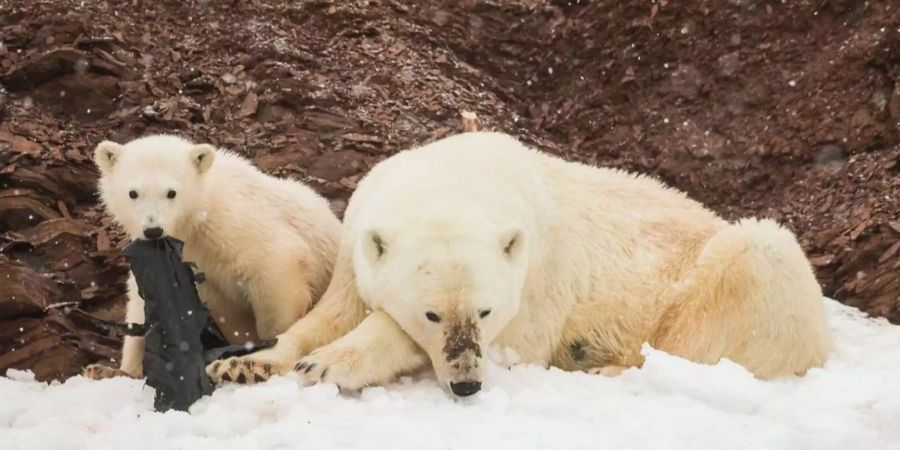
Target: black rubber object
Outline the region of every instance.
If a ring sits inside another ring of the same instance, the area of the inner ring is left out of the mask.
[[[206,364],[220,358],[241,355],[274,345],[275,340],[230,346],[197,294],[196,284],[203,274],[195,274],[192,269],[193,265],[182,261],[183,242],[168,237],[154,240],[134,240],[122,250],[137,281],[139,295],[144,299],[145,322],[143,326],[130,326],[132,330],[142,330],[145,340],[143,371],[149,385],[156,390],[154,407],[159,411],[174,409],[186,411],[195,401],[215,390],[205,371]]]

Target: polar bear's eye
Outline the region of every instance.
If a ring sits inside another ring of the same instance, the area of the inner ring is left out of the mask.
[[[177,194],[175,190],[172,190],[170,189],[167,194],[167,198],[169,199],[173,199],[175,198]]]
[[[484,318],[488,316],[491,312],[491,309],[484,309],[479,312],[479,316],[480,318]]]
[[[436,314],[432,312],[426,312],[426,317],[429,321],[437,323],[441,320],[439,316]]]
[[[129,193],[129,197],[132,199],[136,199],[138,198],[138,194],[136,190],[130,190]]]

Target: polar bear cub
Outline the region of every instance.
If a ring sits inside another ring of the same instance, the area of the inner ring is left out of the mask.
[[[300,182],[267,176],[237,154],[169,135],[155,135],[134,140],[124,145],[106,141],[96,147],[94,159],[101,172],[100,193],[103,204],[118,224],[135,239],[154,239],[170,235],[184,242],[183,260],[196,263],[207,279],[198,286],[199,295],[232,343],[271,338],[284,331],[306,313],[324,292],[331,276],[340,236],[340,223],[325,199]],[[126,336],[119,370],[99,365],[87,366],[85,375],[96,379],[117,375],[142,376],[143,338]],[[138,323],[144,322],[143,303],[132,275],[128,281],[127,322]]]
[[[360,184],[349,203],[334,276],[319,306],[280,336],[276,347],[207,367],[212,379],[253,379],[263,368],[274,367],[276,372],[296,370],[305,383],[327,381],[349,389],[388,382],[399,375],[432,366],[442,387],[460,397],[480,391],[488,345],[514,350],[523,362],[574,370],[614,374],[623,368],[642,365],[642,343],[703,364],[730,358],[761,378],[798,375],[823,364],[831,348],[821,291],[810,265],[792,233],[769,220],[750,219],[730,224],[678,191],[647,177],[572,163],[529,149],[508,135],[482,132],[461,134],[392,156],[375,167]]]

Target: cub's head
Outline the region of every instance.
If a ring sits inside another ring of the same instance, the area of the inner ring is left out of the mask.
[[[484,358],[487,347],[517,314],[527,268],[525,236],[518,228],[469,232],[455,232],[439,227],[403,227],[404,231],[378,228],[367,230],[356,246],[354,258],[358,285],[361,293],[374,307],[384,309],[399,325],[428,355],[440,384],[457,396],[468,396],[480,391],[485,365]]]
[[[197,145],[178,137],[158,135],[141,138],[122,145],[109,141],[101,142],[95,149],[94,160],[101,172],[100,185],[101,198],[107,209],[118,223],[134,238],[156,239],[169,235],[178,237],[186,218],[197,213],[197,199],[202,190],[203,178],[215,160],[215,149],[206,143]]]

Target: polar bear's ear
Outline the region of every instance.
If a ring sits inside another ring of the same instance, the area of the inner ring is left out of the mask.
[[[521,253],[524,245],[523,238],[523,234],[521,230],[517,228],[510,228],[500,233],[499,238],[499,243],[504,254],[508,258],[512,260],[517,259]]]
[[[205,173],[211,166],[215,158],[215,148],[208,144],[199,144],[192,147],[189,153],[191,162],[200,174]]]
[[[121,145],[111,141],[103,141],[95,147],[94,157],[94,161],[100,170],[105,173],[110,171],[119,157],[123,147]]]
[[[362,243],[365,254],[370,261],[378,261],[383,258],[388,248],[388,244],[384,237],[385,235],[383,231],[376,229],[372,229],[365,233],[363,243]]]

